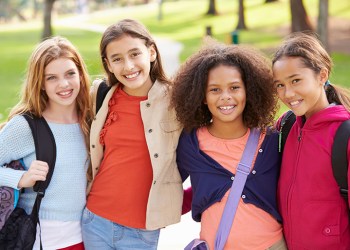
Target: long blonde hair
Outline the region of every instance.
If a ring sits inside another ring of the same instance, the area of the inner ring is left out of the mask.
[[[86,66],[81,56],[72,43],[65,38],[61,37],[53,37],[39,43],[30,56],[28,63],[26,78],[22,86],[21,97],[19,103],[12,108],[9,115],[8,120],[19,114],[29,112],[38,117],[42,117],[43,112],[47,106],[48,100],[46,93],[42,90],[44,86],[44,72],[47,65],[51,62],[59,58],[66,58],[72,60],[76,65],[80,75],[80,90],[76,101],[77,105],[76,106],[80,125],[84,134],[84,135],[87,146],[89,142],[89,132],[92,115],[90,107],[90,95],[89,97],[90,80]]]

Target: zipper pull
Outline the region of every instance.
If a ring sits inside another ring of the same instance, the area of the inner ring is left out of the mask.
[[[302,131],[301,129],[298,137],[298,141],[300,142],[302,137]]]

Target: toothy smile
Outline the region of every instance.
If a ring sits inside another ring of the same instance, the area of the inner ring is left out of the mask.
[[[219,109],[224,110],[229,110],[234,108],[236,106],[231,105],[233,106],[223,106],[219,107]]]
[[[135,73],[127,75],[124,76],[128,79],[131,79],[136,77],[141,73],[139,72],[135,72]]]
[[[74,90],[70,90],[68,91],[64,91],[56,93],[61,96],[65,96],[70,95],[73,91]]]
[[[295,106],[301,103],[301,100],[299,100],[295,101],[289,102],[290,106]]]

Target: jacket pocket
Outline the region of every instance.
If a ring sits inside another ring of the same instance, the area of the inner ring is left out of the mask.
[[[159,139],[158,144],[164,152],[169,153],[174,153],[178,144],[179,137],[181,132],[181,127],[178,121],[176,120],[164,120],[159,123],[161,130],[161,136]]]
[[[176,120],[169,120],[165,121],[161,121],[160,124],[161,127],[164,132],[169,133],[176,131],[181,129],[180,123]]]
[[[338,201],[313,201],[307,203],[302,210],[301,216],[299,219],[299,225],[304,225],[300,228],[295,228],[295,230],[298,230],[301,242],[307,243],[303,246],[315,249],[336,249],[333,247],[339,246],[340,236],[340,220],[341,209]]]

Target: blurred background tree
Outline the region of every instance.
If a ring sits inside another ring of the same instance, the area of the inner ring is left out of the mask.
[[[209,15],[217,15],[218,13],[216,7],[216,0],[209,0],[209,5],[208,10],[206,14]]]
[[[311,23],[303,3],[303,0],[290,0],[291,20],[291,31],[294,32],[309,30],[313,30]]]
[[[246,30],[247,28],[245,20],[245,15],[244,4],[244,0],[239,0],[238,3],[239,3],[238,12],[238,22],[236,28],[236,30]]]

